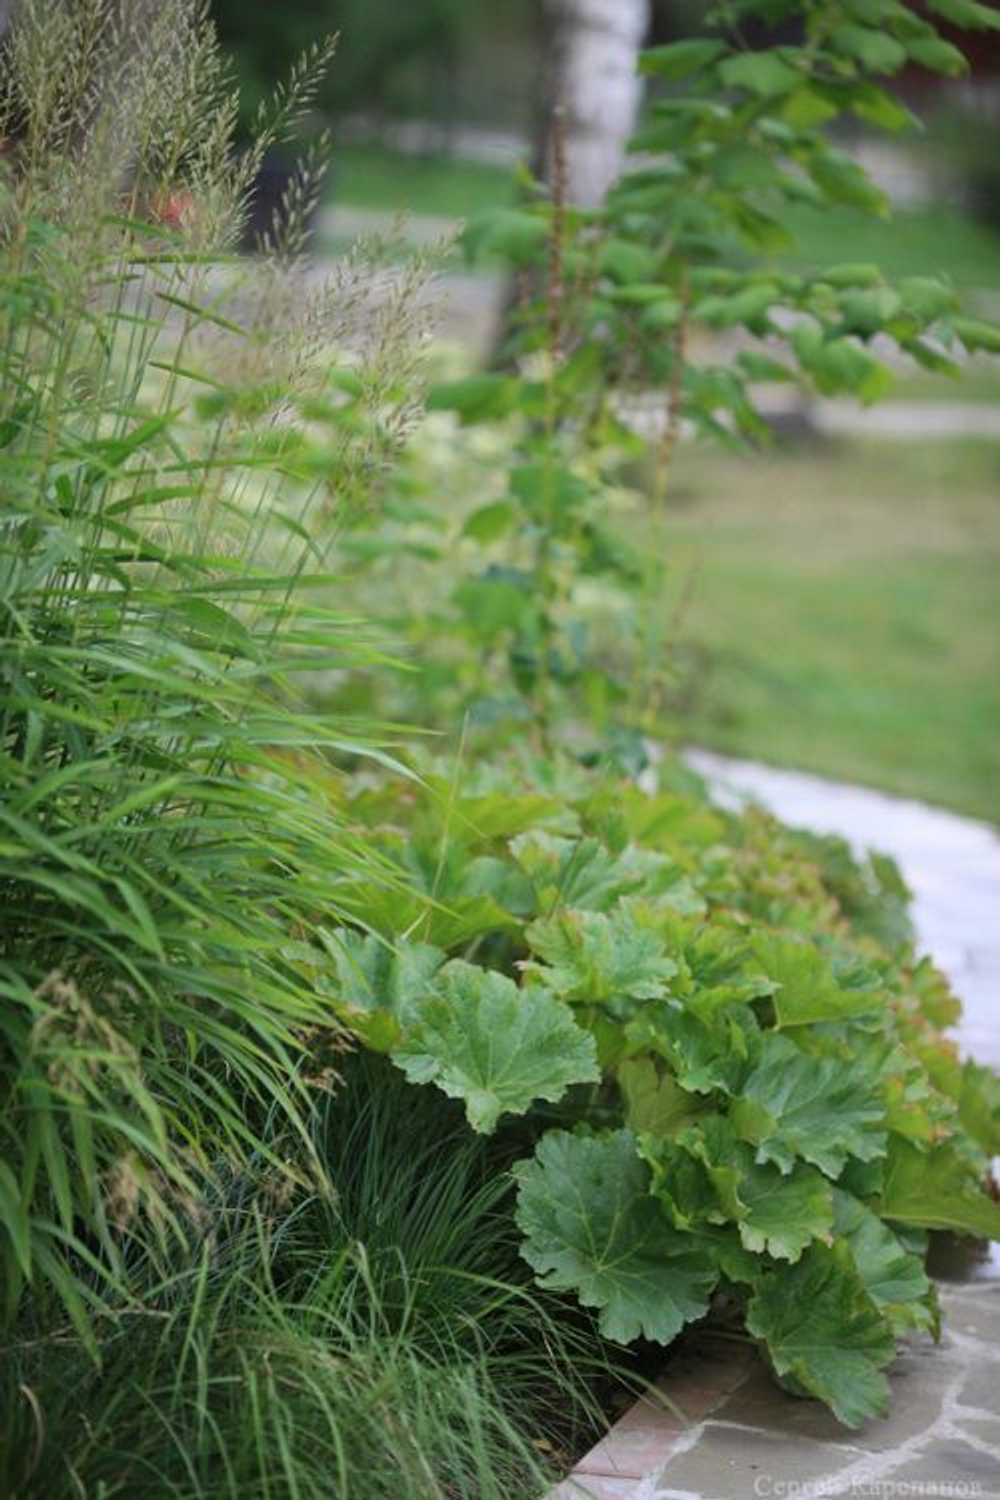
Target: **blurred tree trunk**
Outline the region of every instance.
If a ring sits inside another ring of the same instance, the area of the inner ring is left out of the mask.
[[[651,0],[544,0],[537,13],[537,53],[541,62],[535,88],[532,170],[536,177],[551,183],[555,129],[563,131],[568,201],[586,207],[597,206],[622,169],[625,145],[634,128],[643,86],[637,72],[638,55],[651,24]],[[508,361],[507,340],[519,298],[519,289],[511,280],[502,299],[492,361],[494,367],[505,367]]]
[[[548,31],[546,76],[543,87],[544,136],[538,162],[548,167],[551,156],[552,122],[558,106],[563,109],[570,200],[583,206],[596,206],[621,169],[625,144],[635,125],[642,85],[637,73],[637,59],[651,21],[651,0],[545,0],[545,17]]]

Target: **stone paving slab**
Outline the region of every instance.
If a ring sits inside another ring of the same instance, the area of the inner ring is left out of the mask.
[[[721,1405],[757,1364],[750,1346],[707,1336],[688,1348],[680,1346],[665,1374],[580,1461],[572,1477],[556,1490],[550,1500],[586,1500],[589,1495],[617,1494],[615,1486],[627,1481],[631,1485],[655,1470],[667,1454],[683,1446],[693,1428]],[[600,1489],[606,1481],[610,1488]]]
[[[944,1328],[940,1345],[916,1336],[905,1341],[890,1373],[891,1415],[855,1431],[843,1428],[822,1405],[787,1395],[774,1384],[748,1346],[720,1346],[703,1334],[676,1354],[652,1397],[636,1404],[552,1495],[549,1500],[822,1500],[906,1500],[920,1496],[956,1500],[1000,1500],[1000,1246],[943,1240],[933,1246],[930,1269],[939,1282]],[[696,751],[686,757],[725,801],[758,800],[788,822],[845,837],[859,853],[872,846],[895,857],[914,895],[914,918],[920,943],[948,974],[966,1009],[957,1037],[964,1050],[1000,1066],[1000,837],[991,826],[874,792]]]
[[[782,1393],[750,1352],[721,1361],[709,1346],[702,1369],[697,1354],[671,1364],[670,1378],[659,1387],[684,1403],[686,1380],[696,1393],[685,1409],[686,1422],[645,1402],[637,1404],[552,1495],[549,1500],[807,1500],[889,1500],[921,1496],[947,1497],[951,1500],[1000,1500],[1000,1265],[995,1260],[979,1267],[980,1280],[941,1287],[946,1330],[938,1347],[923,1337],[907,1341],[890,1373],[891,1413],[855,1432],[841,1427],[825,1407]]]

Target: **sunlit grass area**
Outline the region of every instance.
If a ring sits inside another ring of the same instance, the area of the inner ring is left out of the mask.
[[[505,167],[438,156],[409,155],[377,145],[349,144],[335,149],[330,184],[330,193],[333,203],[352,207],[462,219],[508,202],[514,194],[513,173]]]
[[[993,405],[1000,413],[1000,363],[995,359],[984,356],[979,358],[971,358],[963,368],[958,378],[943,377],[939,374],[913,370],[899,375],[893,393],[894,398],[910,400],[955,401],[972,404]]]
[[[846,208],[817,210],[801,207],[787,218],[787,227],[795,235],[799,249],[787,258],[797,266],[821,268],[841,261],[878,263],[890,277],[941,273],[943,267],[958,288],[1000,289],[1000,236],[947,206],[930,206],[919,209],[899,209],[890,222],[873,219]]]
[[[858,443],[750,456],[685,449],[679,458],[668,535],[673,554],[672,610],[679,611],[676,635],[680,680],[673,729],[676,736],[727,751],[867,783],[1000,821],[1000,674],[996,669],[1000,628],[1000,445],[965,443]]]
[[[957,286],[965,288],[1000,289],[1000,236],[945,205],[898,210],[891,221],[876,221],[848,208],[815,210],[800,206],[786,221],[800,248],[787,259],[797,265],[820,267],[842,260],[880,263],[889,275],[938,274],[944,265]],[[514,194],[513,173],[505,167],[441,156],[408,154],[377,144],[347,144],[336,148],[330,186],[331,201],[346,206],[456,218],[465,217],[508,203]]]

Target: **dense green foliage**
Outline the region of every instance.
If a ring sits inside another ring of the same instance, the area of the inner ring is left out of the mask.
[[[902,882],[889,861],[855,864],[842,842],[786,831],[764,814],[723,815],[693,786],[677,790],[669,767],[659,790],[623,784],[620,772],[549,760],[429,773],[409,799],[364,777],[347,796],[347,810],[411,880],[409,900],[387,902],[359,888],[356,920],[367,935],[323,934],[334,963],[313,955],[318,984],[343,1023],[413,1078],[463,1100],[472,1128],[491,1133],[511,1114],[522,1117],[538,1148],[516,1168],[525,1255],[546,1287],[577,1293],[612,1341],[669,1341],[714,1305],[743,1318],[780,1379],[827,1402],[851,1426],[885,1409],[883,1368],[904,1328],[934,1330],[938,1314],[921,1259],[926,1228],[998,1235],[1000,1210],[981,1189],[1000,1141],[1000,1091],[991,1073],[959,1058],[940,1033],[958,1011],[942,977],[911,948]]]
[[[615,525],[608,478],[643,447],[619,417],[616,371],[668,392],[653,489],[660,503],[682,418],[721,436],[760,432],[749,388],[762,369],[743,349],[735,372],[689,362],[694,323],[783,337],[778,311],[801,314],[788,339],[797,367],[820,388],[878,393],[877,333],[935,366],[949,341],[990,348],[993,329],[968,322],[936,281],[894,289],[864,266],[777,281],[731,263],[734,243],[765,245],[771,220],[756,196],[870,196],[819,131],[816,102],[887,107],[863,73],[886,62],[827,24],[839,5],[812,6],[809,45],[750,54],[713,39],[654,54],[648,66],[685,80],[683,150],[623,181],[599,215],[541,201],[472,232],[530,273],[518,364],[434,394],[473,428],[501,414],[516,430],[500,487],[464,524],[475,572],[451,571],[413,673],[387,659],[334,569],[348,558],[439,560],[406,530],[425,501],[407,475],[383,504],[385,472],[413,420],[421,268],[392,271],[359,253],[323,283],[301,281],[301,231],[318,185],[308,163],[255,259],[233,256],[260,159],[314,99],[327,48],[298,67],[248,155],[234,153],[237,113],[199,0],[169,0],[140,33],[111,0],[24,1],[4,57],[0,286],[2,358],[0,581],[0,1053],[1,1481],[12,1496],[399,1495],[436,1500],[530,1492],[594,1419],[593,1381],[623,1344],[663,1344],[710,1312],[755,1338],[778,1378],[854,1424],[885,1408],[884,1370],[901,1330],[936,1331],[937,1311],[922,1261],[926,1230],[997,1233],[1000,1211],[984,1189],[1000,1111],[996,1080],[941,1039],[956,1007],[939,975],[913,952],[898,874],[756,814],[724,815],[668,762],[653,774],[643,732],[661,726],[663,641],[650,608],[661,578],[654,548],[628,549]],[[405,676],[420,685],[420,728],[447,726],[476,704],[453,765],[409,749],[385,726]],[[639,624],[617,661],[593,653],[585,595],[595,577],[621,592]],[[954,66],[925,23],[890,4],[883,36],[929,65]],[[482,720],[516,725],[521,744],[478,756]]]
[[[323,1195],[290,1192],[274,1171],[252,1166],[206,1187],[195,1238],[168,1255],[135,1237],[130,1248],[131,1302],[111,1307],[98,1325],[100,1367],[53,1323],[49,1306],[39,1302],[0,1366],[0,1487],[5,1495],[51,1500],[85,1494],[245,1500],[290,1494],[306,1497],[412,1495],[418,1500],[538,1493],[545,1483],[541,1456],[529,1439],[542,1430],[573,1444],[578,1423],[596,1420],[592,1387],[602,1368],[597,1344],[584,1319],[569,1323],[551,1301],[533,1293],[517,1251],[504,1154],[471,1134],[454,1111],[372,1061],[355,1057],[313,1121],[314,1149],[325,1175]]]

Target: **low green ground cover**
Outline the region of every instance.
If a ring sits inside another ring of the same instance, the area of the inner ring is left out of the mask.
[[[821,1398],[851,1427],[887,1409],[886,1367],[904,1328],[937,1329],[935,1295],[921,1265],[926,1228],[998,1233],[1000,1211],[980,1190],[998,1137],[1000,1098],[991,1072],[959,1060],[940,1032],[958,1012],[943,979],[910,945],[905,890],[890,861],[855,864],[843,842],[788,832],[762,814],[723,815],[669,763],[656,790],[638,788],[612,766],[594,770],[553,755],[424,768],[423,787],[401,801],[398,785],[363,777],[345,792],[345,808],[414,880],[407,900],[385,900],[361,884],[343,894],[353,925],[299,954],[342,1021],[376,1052],[387,1052],[410,1080],[461,1100],[473,1131],[521,1143],[525,1156],[513,1166],[523,1253],[545,1287],[578,1296],[614,1343],[667,1343],[711,1310],[754,1336],[776,1376],[791,1389]]]

